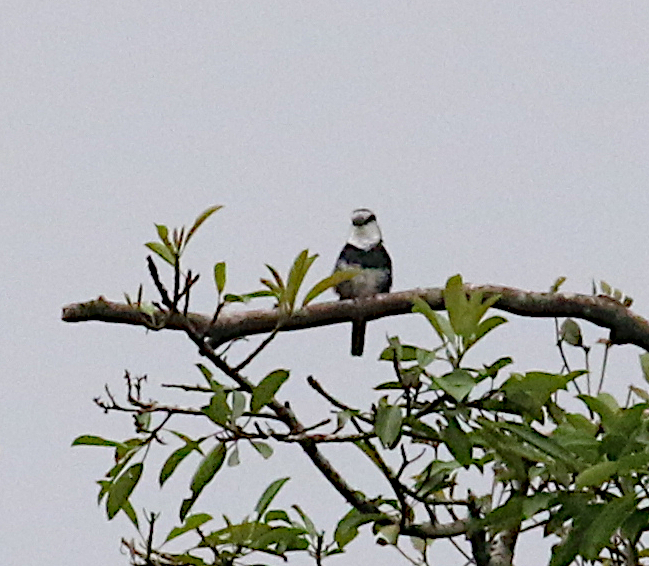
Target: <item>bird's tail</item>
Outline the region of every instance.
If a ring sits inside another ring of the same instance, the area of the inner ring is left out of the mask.
[[[351,355],[354,356],[362,356],[364,350],[365,334],[366,324],[365,320],[360,320],[352,322],[352,332]]]

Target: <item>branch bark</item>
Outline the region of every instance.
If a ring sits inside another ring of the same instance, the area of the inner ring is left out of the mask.
[[[215,324],[211,325],[212,317],[196,313],[183,314],[158,312],[151,316],[136,306],[108,301],[102,297],[86,302],[67,305],[63,308],[62,320],[68,322],[98,321],[142,326],[156,330],[164,329],[184,330],[188,321],[196,331],[209,337],[210,344],[214,346],[239,337],[271,332],[281,323],[281,331],[291,331],[352,321],[360,317],[369,320],[411,313],[413,297],[421,297],[435,310],[444,310],[443,289],[429,288],[377,295],[369,299],[339,301],[315,304],[296,311],[288,320],[280,321],[280,313],[275,309],[222,312]],[[495,295],[500,296],[493,308],[521,316],[543,318],[573,318],[585,320],[610,331],[610,341],[615,344],[633,344],[649,351],[649,322],[611,297],[574,294],[540,293],[505,287],[464,285],[467,291],[481,291],[485,298]]]

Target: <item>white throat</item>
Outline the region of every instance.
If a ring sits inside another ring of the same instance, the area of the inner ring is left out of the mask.
[[[361,226],[352,226],[351,232],[348,241],[349,244],[357,248],[364,250],[369,250],[381,242],[381,233],[376,220]]]

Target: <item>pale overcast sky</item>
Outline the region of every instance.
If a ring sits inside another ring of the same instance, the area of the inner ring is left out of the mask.
[[[565,290],[589,293],[592,279],[604,279],[634,297],[638,314],[649,314],[646,243],[649,239],[649,5],[645,2],[438,2],[434,1],[130,2],[4,0],[0,22],[0,180],[3,273],[0,278],[2,375],[0,402],[0,486],[0,552],[3,564],[126,565],[118,540],[135,534],[125,517],[108,522],[96,502],[96,481],[111,464],[111,453],[94,448],[69,448],[73,438],[87,432],[121,440],[131,433],[129,419],[104,415],[91,403],[107,383],[120,394],[124,369],[149,375],[152,396],[160,383],[197,382],[196,352],[180,335],[98,324],[66,325],[59,320],[62,305],[102,295],[117,300],[146,280],[144,242],[155,238],[153,223],[186,224],[210,204],[226,205],[199,233],[188,256],[188,267],[205,274],[195,294],[194,310],[209,312],[214,300],[209,274],[215,261],[228,261],[231,292],[254,290],[267,262],[285,270],[301,248],[320,253],[312,278],[327,276],[347,235],[349,211],[362,206],[375,210],[395,266],[395,290],[439,285],[458,271],[468,281],[546,290],[559,274],[569,277]],[[424,346],[432,344],[430,330],[413,316],[371,323],[364,359],[350,359],[348,325],[285,335],[249,372],[254,380],[276,367],[293,368],[287,390],[297,411],[326,413],[304,382],[311,373],[338,395],[366,405],[378,396],[370,389],[390,372],[374,361],[389,331]],[[279,457],[265,463],[248,451],[240,468],[223,470],[194,509],[241,520],[270,481],[287,474]],[[509,326],[498,330],[475,364],[512,354],[518,369],[560,369],[550,321],[511,318]],[[277,501],[285,506],[298,502],[330,532],[346,507],[296,450],[286,452],[293,478]],[[175,526],[179,499],[187,495],[191,464],[158,491],[152,469],[132,501],[137,509],[162,510],[161,530]],[[636,347],[614,349],[609,373],[621,400],[628,384],[640,382]],[[376,548],[368,536],[330,564],[396,564],[396,552]],[[373,471],[334,451],[327,452],[359,488]],[[547,542],[520,556],[518,566],[535,565]],[[461,565],[463,560],[440,546],[440,563]],[[592,329],[589,339],[606,335]]]

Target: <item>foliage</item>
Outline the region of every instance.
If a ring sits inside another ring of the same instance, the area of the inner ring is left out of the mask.
[[[245,564],[252,556],[267,563],[294,553],[308,553],[318,565],[329,556],[342,553],[368,524],[379,543],[400,548],[403,538],[412,538],[418,555],[407,559],[416,564],[427,564],[430,549],[436,538],[458,538],[468,541],[467,551],[478,566],[510,564],[520,533],[538,528],[555,542],[548,564],[564,566],[579,558],[603,564],[639,564],[646,556],[641,539],[649,528],[649,427],[649,393],[638,387],[631,389],[639,401],[621,406],[609,393],[592,391],[588,369],[571,370],[563,350],[564,345],[581,348],[587,369],[589,352],[578,324],[570,319],[555,327],[564,367],[559,373],[535,370],[505,373],[514,360],[504,356],[478,368],[465,364],[466,354],[507,320],[488,313],[498,298],[467,291],[459,275],[449,278],[443,293],[447,315],[436,312],[422,299],[413,298],[413,311],[425,317],[440,342],[431,349],[403,343],[393,336],[379,358],[393,369],[393,378],[367,393],[367,408],[355,407],[330,395],[313,377],[308,382],[336,414],[336,423],[303,424],[286,404],[278,400],[291,371],[281,367],[254,381],[242,375],[241,370],[270,343],[268,339],[237,367],[226,362],[227,345],[215,352],[189,325],[185,331],[211,365],[196,365],[204,386],[176,385],[177,389],[204,396],[203,405],[180,408],[141,400],[142,379],[126,374],[127,404],[119,404],[112,395],[98,404],[105,410],[134,414],[136,436],[120,442],[90,435],[79,436],[72,444],[105,447],[114,452],[114,464],[99,482],[99,503],[104,503],[109,520],[123,512],[141,535],[142,543],[127,542],[133,564]],[[240,466],[239,446],[249,444],[264,458],[273,457],[276,444],[298,443],[324,477],[350,505],[328,537],[297,504],[286,510],[272,505],[276,494],[289,483],[288,476],[272,481],[247,516],[232,520],[226,516],[220,524],[204,510],[191,514],[200,503],[200,495],[225,466]],[[188,487],[189,495],[178,504],[179,522],[160,542],[153,543],[155,516],[148,517],[148,533],[133,502],[152,448],[170,451],[157,476],[161,488],[190,455],[201,456]],[[304,251],[298,254],[286,278],[269,265],[271,277],[260,280],[266,289],[242,295],[226,294],[226,266],[221,261],[213,267],[217,298],[215,321],[226,303],[272,295],[285,318],[294,314],[301,287],[316,256]],[[212,207],[200,215],[189,232],[156,225],[160,241],[146,245],[174,269],[174,292],[169,295],[150,259],[150,271],[162,298],[154,308],[175,313],[196,280],[189,271],[182,286],[180,264],[183,251],[196,230],[218,207]],[[367,497],[348,486],[335,469],[313,455],[326,442],[348,443],[368,458],[393,489],[389,496]],[[205,423],[206,435],[194,438],[169,426],[173,418],[188,414]],[[302,308],[343,278],[356,275],[338,273],[315,284],[303,295]],[[490,481],[493,487],[480,495],[466,477],[477,472]],[[185,552],[169,554],[163,546],[180,537],[188,540]],[[622,293],[601,284],[604,293],[619,301],[630,301]],[[641,356],[642,371],[649,382],[649,356]],[[550,292],[559,292],[560,279]],[[140,290],[136,305],[143,305]]]

